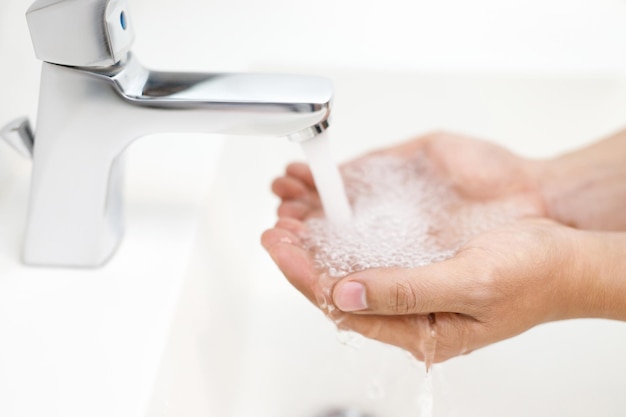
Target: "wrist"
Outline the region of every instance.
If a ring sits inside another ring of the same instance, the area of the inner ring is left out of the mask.
[[[606,232],[579,232],[582,236],[578,253],[583,265],[577,278],[580,285],[577,286],[578,297],[579,301],[586,311],[584,317],[600,318],[622,320],[626,321],[626,233]]]
[[[578,210],[576,200],[583,194],[588,183],[586,177],[587,171],[581,164],[576,162],[574,157],[569,154],[546,160],[536,160],[529,163],[531,167],[530,171],[543,204],[545,212],[547,217],[562,224],[574,227],[581,227],[574,212]]]
[[[580,229],[626,231],[626,212],[623,208],[623,203],[626,199],[626,131],[591,146],[552,159],[540,161],[529,161],[529,170],[544,206],[546,216],[560,223]]]

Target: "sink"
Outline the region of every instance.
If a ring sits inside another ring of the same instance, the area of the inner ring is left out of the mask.
[[[307,417],[338,408],[350,408],[381,417],[420,415],[419,396],[424,390],[424,368],[401,350],[348,334],[338,335],[335,326],[288,284],[259,244],[261,232],[274,224],[277,201],[269,191],[271,182],[291,160],[304,158],[298,146],[284,139],[211,137],[204,135],[160,135],[140,140],[128,149],[126,237],[109,265],[99,270],[38,269],[21,266],[19,255],[27,203],[28,165],[16,159],[0,166],[0,415],[4,417],[113,417],[225,416],[230,417]],[[336,92],[331,138],[338,161],[433,130],[445,128],[493,140],[528,156],[545,157],[574,148],[623,127],[626,110],[626,79],[615,76],[536,76],[525,74],[455,74],[355,72],[296,68],[289,72],[319,74],[333,79]],[[617,321],[580,320],[542,325],[522,335],[440,365],[434,371],[435,416],[555,416],[619,415],[626,407],[622,380],[625,373],[626,325]]]
[[[162,135],[139,141],[128,149],[126,237],[111,262],[101,269],[59,269],[25,267],[19,261],[27,203],[29,163],[14,162],[0,191],[0,211],[2,218],[0,269],[0,416],[143,416],[150,400],[156,375],[159,368],[189,264],[204,197],[213,180],[223,138],[202,136],[170,137]]]

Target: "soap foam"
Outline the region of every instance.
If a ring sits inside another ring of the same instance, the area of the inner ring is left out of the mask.
[[[431,164],[421,153],[410,157],[383,155],[370,157],[348,166],[342,173],[353,212],[351,221],[338,224],[319,217],[307,220],[307,232],[302,237],[305,248],[312,252],[316,267],[333,278],[339,278],[351,273],[371,268],[390,267],[414,268],[451,258],[470,239],[478,234],[504,224],[531,212],[531,207],[520,205],[519,201],[503,201],[485,202],[471,201],[463,197],[448,183],[435,173]]]

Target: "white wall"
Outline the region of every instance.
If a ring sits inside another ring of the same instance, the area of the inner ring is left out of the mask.
[[[142,48],[157,38],[163,45],[163,52],[178,49],[171,55],[173,60],[185,60],[190,48],[198,54],[207,54],[219,68],[236,67],[259,61],[276,64],[404,69],[542,70],[605,70],[626,67],[626,0],[352,0],[228,0],[194,1],[133,0],[140,33],[137,47]],[[169,19],[161,19],[166,8]],[[158,24],[163,30],[160,34],[155,30]]]
[[[314,68],[350,68],[403,70],[577,72],[626,71],[626,0],[315,0],[210,0],[130,0],[137,34],[135,50],[147,64],[155,67],[200,70],[242,70],[257,66],[274,69]],[[35,112],[38,77],[38,64],[32,51],[24,14],[32,0],[1,0],[0,5],[0,75],[3,81],[0,99],[0,124],[16,115]]]

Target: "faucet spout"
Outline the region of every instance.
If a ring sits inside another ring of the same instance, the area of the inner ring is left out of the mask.
[[[224,117],[223,122],[209,129],[214,133],[241,135],[255,135],[286,136],[293,140],[300,141],[312,138],[327,128],[333,93],[332,85],[328,79],[314,76],[236,73],[195,73],[151,71],[142,66],[133,54],[129,53],[127,59],[112,67],[105,69],[84,68],[83,72],[110,83],[122,99],[135,106],[174,110],[200,110],[233,114],[233,118]],[[204,126],[198,129],[205,132],[208,128]]]
[[[94,267],[103,264],[112,256],[123,235],[123,150],[137,138],[156,133],[194,132],[233,135],[284,136],[297,141],[309,140],[328,127],[333,91],[331,83],[324,78],[292,75],[191,73],[158,72],[146,70],[130,52],[125,59],[110,67],[71,67],[43,62],[39,108],[34,145],[30,203],[23,258],[28,265]]]

